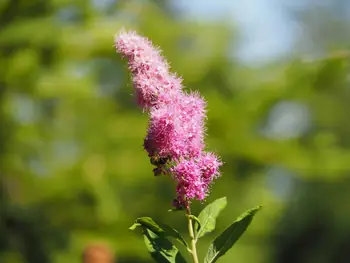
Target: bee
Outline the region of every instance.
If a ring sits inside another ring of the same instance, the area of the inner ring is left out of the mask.
[[[150,157],[150,161],[152,165],[156,166],[157,167],[153,169],[154,175],[157,176],[161,175],[162,173],[165,174],[168,172],[168,168],[166,166],[167,162],[171,160],[170,156],[165,157],[161,157],[157,155]]]
[[[151,164],[157,166],[164,165],[168,162],[169,158],[167,157],[152,156],[150,159]]]
[[[169,211],[178,211],[185,210],[186,208],[186,202],[183,200],[174,199],[173,201],[173,205],[175,208]]]

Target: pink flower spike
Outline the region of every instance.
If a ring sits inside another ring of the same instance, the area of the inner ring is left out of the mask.
[[[183,133],[185,134],[185,142],[187,146],[187,156],[192,157],[198,157],[204,148],[204,140],[205,130],[204,121],[206,117],[206,109],[205,111],[206,104],[204,100],[200,97],[198,93],[192,93],[188,95],[183,94],[181,101],[181,117]]]
[[[178,111],[175,105],[170,104],[163,107],[157,108],[152,108],[150,112],[150,119],[148,131],[147,135],[144,141],[144,147],[150,156],[158,155],[164,157],[170,156],[175,159],[179,157],[182,152],[181,147],[179,144],[183,141],[178,131],[179,124]]]
[[[203,200],[206,196],[207,188],[205,184],[202,180],[201,171],[200,167],[195,163],[193,159],[188,160],[183,160],[174,166],[171,171],[172,171],[174,178],[178,181],[177,190],[178,200],[184,199],[188,201],[192,199]]]
[[[198,164],[201,169],[203,180],[207,185],[211,184],[213,180],[220,176],[219,167],[223,164],[214,153],[208,152],[202,154],[198,160]]]
[[[214,153],[204,152],[205,145],[204,140],[205,135],[206,101],[196,92],[186,93],[182,91],[182,79],[169,71],[169,64],[162,56],[160,50],[154,47],[148,39],[138,35],[134,32],[121,31],[115,38],[115,47],[117,52],[127,59],[138,104],[147,111],[150,119],[147,134],[144,140],[144,147],[150,157],[165,158],[171,162],[160,163],[151,161],[156,166],[153,170],[155,175],[170,174],[177,183],[176,191],[178,195],[174,201],[174,206],[180,208],[188,207],[192,199],[203,200],[208,194],[209,188],[215,178],[220,176],[219,168],[223,164]]]
[[[116,51],[126,58],[128,61],[129,69],[131,72],[133,84],[139,105],[144,108],[147,109],[165,102],[164,97],[162,101],[157,100],[161,94],[165,94],[171,91],[181,92],[182,87],[181,84],[181,79],[177,77],[173,74],[169,73],[169,66],[165,59],[161,55],[159,50],[153,47],[151,42],[146,38],[142,37],[131,31],[129,32],[121,31],[115,38],[115,45]]]

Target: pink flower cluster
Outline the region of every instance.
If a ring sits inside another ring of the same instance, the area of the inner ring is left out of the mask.
[[[177,197],[174,203],[176,207],[187,206],[192,199],[202,200],[207,196],[212,180],[219,176],[219,168],[222,164],[216,155],[204,151],[204,140],[205,130],[204,121],[206,117],[205,102],[198,93],[193,92],[188,94],[182,90],[182,80],[174,74],[170,73],[168,64],[161,55],[159,49],[154,48],[151,42],[147,39],[138,35],[134,32],[121,31],[115,38],[115,46],[118,53],[127,58],[138,103],[142,108],[148,112],[150,118],[148,131],[144,141],[144,147],[150,157],[166,158],[171,160],[168,171],[177,182]]]

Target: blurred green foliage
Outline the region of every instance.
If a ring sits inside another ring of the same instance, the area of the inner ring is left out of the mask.
[[[127,229],[138,216],[149,216],[164,221],[186,234],[186,220],[182,214],[168,212],[174,193],[174,184],[166,177],[153,178],[151,165],[142,146],[147,124],[147,117],[135,104],[126,65],[114,51],[113,36],[123,27],[136,30],[149,38],[163,50],[174,71],[183,76],[185,86],[201,92],[208,101],[208,148],[220,154],[224,162],[223,175],[213,187],[208,202],[224,195],[228,197],[228,205],[217,222],[218,230],[223,230],[239,214],[252,206],[261,205],[265,207],[239,242],[220,262],[284,262],[348,262],[350,241],[350,124],[349,120],[350,104],[350,64],[349,53],[331,53],[319,59],[282,61],[262,68],[254,69],[242,65],[227,55],[236,34],[224,23],[207,23],[182,19],[163,1],[130,1],[2,0],[0,4],[0,165],[0,214],[0,263],[79,262],[84,247],[90,243],[100,241],[111,245],[119,262],[151,262],[141,238]],[[204,237],[199,251],[202,256],[215,233]],[[193,210],[197,214],[204,205],[196,203]]]

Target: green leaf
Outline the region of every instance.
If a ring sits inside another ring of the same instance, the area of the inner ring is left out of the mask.
[[[142,227],[150,230],[155,234],[160,237],[173,237],[186,247],[188,247],[187,243],[186,242],[179,232],[173,228],[163,223],[157,222],[155,222],[152,218],[148,217],[143,217],[136,219],[135,223],[129,229],[133,230],[137,227]]]
[[[169,209],[168,212],[176,212],[183,211],[186,209],[182,208],[171,208],[173,209]]]
[[[225,207],[227,203],[227,201],[226,197],[224,197],[216,200],[205,207],[201,212],[198,217],[199,221],[200,221],[201,227],[198,232],[196,238],[197,239],[214,230],[215,228],[216,223],[216,219],[219,214]]]
[[[214,263],[230,249],[242,235],[250,224],[256,212],[260,210],[262,206],[258,206],[249,210],[243,214],[232,224],[217,237],[214,240],[209,247],[204,263]]]
[[[182,256],[178,250],[169,240],[154,233],[150,230],[146,228],[143,228],[144,240],[145,243],[147,248],[151,255],[154,260],[159,263],[186,263],[185,259]]]
[[[136,229],[138,227],[142,226],[142,225],[138,223],[134,223],[130,228],[129,226],[129,230],[133,230],[132,231]]]

